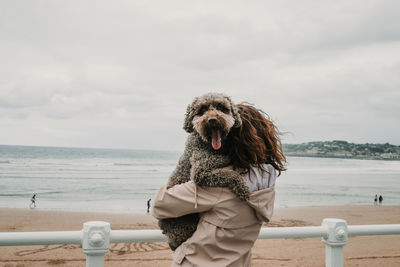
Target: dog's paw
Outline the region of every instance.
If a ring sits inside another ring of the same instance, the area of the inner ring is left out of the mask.
[[[234,194],[241,200],[244,201],[248,201],[250,197],[250,191],[246,184],[245,186],[238,186],[231,189]]]

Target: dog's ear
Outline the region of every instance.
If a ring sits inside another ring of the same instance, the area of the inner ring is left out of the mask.
[[[186,132],[191,133],[194,131],[193,125],[192,122],[195,115],[195,111],[194,107],[197,100],[198,100],[197,96],[193,101],[192,104],[188,105],[187,108],[186,112],[185,117],[183,128]]]
[[[230,98],[227,99],[229,100],[231,107],[232,113],[233,119],[234,117],[235,122],[233,126],[235,128],[237,128],[241,126],[242,124],[242,120],[239,113],[238,109],[234,103],[230,100]]]

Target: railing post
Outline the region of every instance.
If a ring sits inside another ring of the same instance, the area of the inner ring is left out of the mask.
[[[326,227],[328,231],[328,235],[321,240],[326,244],[325,251],[325,267],[343,267],[343,246],[347,244],[347,240],[348,232],[347,223],[345,220],[328,218],[323,220],[322,226]]]
[[[93,221],[84,223],[83,228],[83,237],[82,244],[83,250],[86,255],[86,267],[104,267],[104,255],[108,252],[109,248],[110,240],[110,224],[106,222],[98,221]]]

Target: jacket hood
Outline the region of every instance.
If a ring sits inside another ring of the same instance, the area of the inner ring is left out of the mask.
[[[254,209],[257,218],[261,221],[265,222],[269,222],[272,216],[273,212],[275,196],[275,190],[273,185],[272,187],[260,190],[253,192],[250,194],[250,198],[248,201],[248,205]]]

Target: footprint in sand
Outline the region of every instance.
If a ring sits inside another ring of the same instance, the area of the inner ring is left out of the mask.
[[[149,252],[154,251],[165,250],[169,249],[168,245],[164,243],[149,243],[146,242],[142,243],[120,243],[112,244],[110,247],[109,251],[114,254],[120,255],[131,254],[138,252]]]
[[[154,251],[165,250],[169,249],[168,245],[164,243],[148,243],[146,242],[142,243],[120,243],[110,244],[109,252],[118,255],[132,254],[136,252],[149,252]],[[77,249],[82,249],[81,245],[73,245],[67,244],[65,245],[50,245],[52,246],[47,245],[42,247],[25,250],[21,250],[14,253],[14,255],[19,256],[24,256],[42,253],[49,251],[52,251],[60,249],[66,249],[70,250]],[[12,266],[15,267],[17,266]]]
[[[19,256],[24,256],[29,255],[36,254],[49,251],[60,249],[78,249],[82,247],[78,245],[74,245],[66,244],[67,245],[50,246],[48,245],[38,248],[31,249],[27,250],[23,250],[15,252],[14,255]]]

